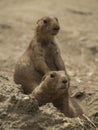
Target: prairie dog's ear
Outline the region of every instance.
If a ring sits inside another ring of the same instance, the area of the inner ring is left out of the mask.
[[[50,20],[50,18],[48,17],[44,17],[40,19],[37,21],[37,25],[38,24],[41,22],[45,24],[48,24]]]
[[[38,20],[37,21],[37,25],[42,25],[43,23],[46,24],[48,22],[46,21],[42,18]]]
[[[37,20],[36,24],[39,24],[40,20],[41,19]]]
[[[44,81],[47,75],[46,74],[42,77],[42,81]]]
[[[56,16],[55,18],[58,23],[58,18]]]
[[[38,19],[36,23],[38,24],[43,21],[43,18],[39,18],[41,19]]]

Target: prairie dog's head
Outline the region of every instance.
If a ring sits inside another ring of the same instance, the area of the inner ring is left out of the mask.
[[[58,20],[56,17],[44,17],[40,19],[37,21],[37,32],[40,34],[51,35],[52,36],[56,35],[59,31],[60,28]]]
[[[51,93],[56,93],[57,95],[61,95],[65,93],[67,90],[68,92],[69,85],[69,81],[68,77],[65,73],[64,71],[52,71],[50,72],[43,77],[42,82],[43,85],[42,86],[43,91],[45,91]]]

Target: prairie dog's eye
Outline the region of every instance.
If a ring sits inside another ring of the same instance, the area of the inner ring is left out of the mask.
[[[55,78],[55,74],[51,74],[50,76],[51,78]]]
[[[46,25],[48,22],[48,20],[44,19],[43,21]]]

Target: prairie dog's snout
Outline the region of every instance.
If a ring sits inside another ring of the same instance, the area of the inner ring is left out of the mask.
[[[64,84],[66,84],[68,82],[67,79],[63,79],[62,82]]]
[[[65,76],[62,77],[61,75],[59,82],[58,83],[58,88],[63,89],[68,89],[68,78]]]

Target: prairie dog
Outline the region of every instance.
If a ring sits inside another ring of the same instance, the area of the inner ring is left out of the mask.
[[[39,86],[38,86],[33,90],[32,94],[38,101],[39,106],[44,105],[47,103],[52,102],[55,107],[56,107],[63,113],[67,116],[70,117],[74,117],[82,115],[83,113],[82,109],[78,103],[74,98],[70,97],[69,92],[68,94],[69,86],[69,81],[68,77],[65,73],[64,71],[52,71],[48,73],[43,77],[42,81]]]

